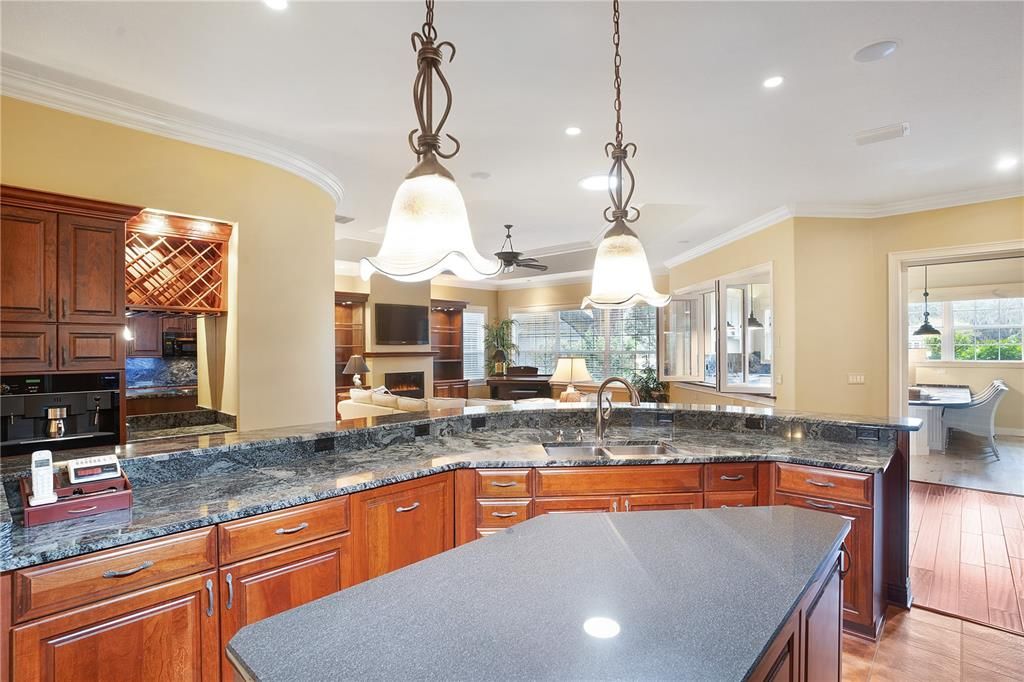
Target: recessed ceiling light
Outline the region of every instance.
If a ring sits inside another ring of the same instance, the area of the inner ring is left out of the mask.
[[[763,81],[763,86],[766,88],[775,88],[781,85],[784,81],[784,77],[776,75],[768,78]]]
[[[878,61],[887,57],[894,53],[899,46],[899,42],[894,40],[885,40],[870,44],[858,50],[852,57],[855,61],[864,63]]]
[[[288,6],[288,0],[263,0],[264,4],[268,7],[275,10],[280,11],[285,10]]]
[[[584,631],[590,636],[603,639],[610,638],[617,636],[621,630],[620,626],[615,620],[604,617],[592,617],[584,621],[583,626]]]
[[[1019,163],[1019,159],[1012,156],[1004,156],[999,159],[996,164],[997,170],[1004,171],[1008,171],[1017,167]]]
[[[586,177],[580,180],[578,184],[582,188],[591,191],[606,191],[616,186],[617,182],[616,178],[605,174]]]
[[[574,126],[570,126],[565,129],[565,134],[569,136],[576,136],[580,135],[582,131],[581,128]]]

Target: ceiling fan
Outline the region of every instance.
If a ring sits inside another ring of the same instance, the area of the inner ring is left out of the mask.
[[[500,251],[493,254],[502,262],[502,272],[509,273],[513,271],[516,267],[520,267],[544,271],[548,269],[547,265],[540,264],[536,258],[523,258],[523,253],[514,250],[512,243],[511,232],[513,225],[509,224],[505,224],[506,236]]]

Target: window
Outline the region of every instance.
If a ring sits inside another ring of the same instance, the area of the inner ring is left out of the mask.
[[[941,332],[940,336],[920,337],[913,336],[914,331],[923,321],[924,303],[913,303],[908,306],[909,344],[910,349],[927,349],[926,360],[985,361],[1022,361],[1022,338],[1024,334],[1024,298],[993,298],[989,299],[957,300],[938,302],[929,302],[928,309],[931,324]]]
[[[771,295],[771,268],[768,264],[708,282],[675,294],[663,313],[660,378],[664,381],[683,381],[703,384],[724,391],[755,393],[771,393],[773,384],[772,310]]]
[[[473,381],[483,381],[486,377],[486,370],[484,336],[484,328],[487,318],[487,308],[471,307],[463,311],[463,356],[464,378]]]
[[[609,376],[622,376],[628,379],[641,368],[657,366],[657,310],[649,306],[637,306],[632,308],[619,310],[588,310],[570,309],[516,312],[511,317],[518,322],[515,329],[515,341],[519,348],[517,364],[538,367],[540,373],[547,374],[553,373],[558,357],[570,355],[584,357],[593,379],[600,381]]]

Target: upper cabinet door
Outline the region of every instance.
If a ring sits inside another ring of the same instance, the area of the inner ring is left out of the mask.
[[[60,214],[59,219],[59,300],[58,321],[82,323],[125,323],[125,227],[123,222]]]
[[[57,213],[24,208],[3,206],[0,228],[0,308],[0,317],[3,321],[46,322],[57,321]]]
[[[161,318],[155,314],[144,313],[135,315],[129,318],[127,323],[132,335],[133,340],[128,343],[127,357],[158,357],[162,356]]]

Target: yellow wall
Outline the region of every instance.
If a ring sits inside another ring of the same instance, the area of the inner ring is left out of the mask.
[[[673,289],[772,260],[774,268],[776,368],[783,372],[783,385],[777,385],[778,406],[810,411],[884,415],[888,412],[888,253],[1024,239],[1024,198],[1016,198],[876,219],[793,218],[671,269],[670,274]],[[865,373],[864,385],[848,385],[848,373]],[[1001,410],[1007,410],[1008,397]]]
[[[585,296],[590,295],[591,283],[589,281],[579,283],[518,289],[502,289],[497,292],[497,307],[502,318],[507,318],[512,310],[532,307],[551,306],[579,306]],[[666,291],[669,285],[667,275],[654,276],[655,288],[659,291]]]
[[[237,284],[229,294],[234,309],[214,324],[224,339],[223,367],[210,399],[220,394],[220,410],[237,414],[240,428],[249,429],[333,420],[332,258],[334,202],[313,183],[274,167],[246,158],[78,116],[4,97],[0,102],[0,174],[4,183],[52,192],[144,206],[236,223]]]
[[[670,290],[675,291],[728,274],[767,263],[772,263],[773,293],[773,339],[776,406],[786,409],[797,409],[796,401],[798,369],[795,354],[797,345],[796,330],[796,313],[794,306],[795,259],[794,254],[794,220],[788,219],[777,224],[671,269],[669,273]],[[677,386],[670,396],[673,401],[689,402]],[[734,404],[735,396],[726,396],[721,404]]]
[[[371,281],[364,281],[360,276],[351,276],[334,274],[334,291],[339,292],[369,293],[371,289]]]
[[[487,307],[488,322],[492,322],[498,320],[498,292],[493,290],[449,286],[431,283],[431,299],[463,301],[472,306]]]

